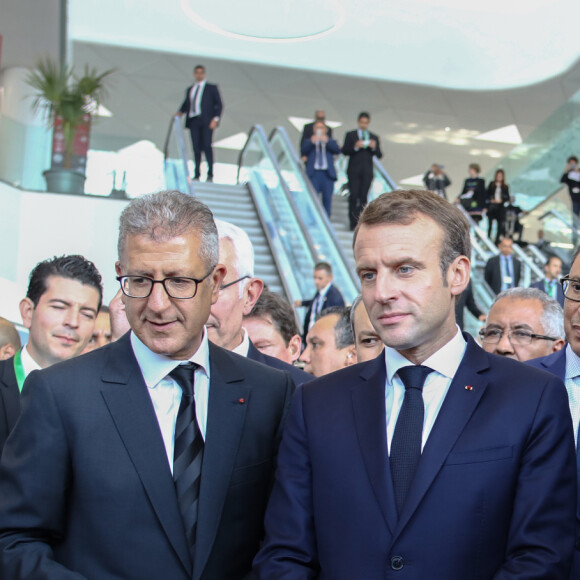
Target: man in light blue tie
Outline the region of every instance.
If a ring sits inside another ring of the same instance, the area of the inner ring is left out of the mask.
[[[312,137],[304,140],[301,146],[301,155],[306,158],[306,172],[316,192],[322,196],[322,203],[327,214],[330,218],[334,183],[337,178],[336,172],[334,166],[334,155],[340,154],[340,148],[337,142],[328,136],[328,128],[323,121],[316,121],[314,124],[314,131]]]
[[[484,276],[485,280],[496,294],[508,289],[518,286],[520,281],[521,267],[519,260],[512,255],[513,251],[513,240],[508,237],[504,237],[500,242],[498,246],[501,253],[489,259],[485,267]]]
[[[569,274],[562,279],[562,290],[565,298],[564,305],[564,327],[567,343],[566,347],[550,355],[529,361],[528,364],[552,373],[564,381],[568,395],[576,444],[577,462],[577,469],[580,474],[580,457],[578,443],[580,416],[580,258],[580,247],[577,247],[573,255]],[[577,514],[575,540],[575,551],[574,564],[570,580],[575,580],[580,577],[580,502],[579,500]],[[580,501],[580,483],[577,494]]]

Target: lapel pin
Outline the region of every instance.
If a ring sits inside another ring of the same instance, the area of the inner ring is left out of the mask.
[[[470,385],[466,385],[465,388],[466,390],[471,391],[473,390],[473,387]]]
[[[245,404],[245,398],[239,398],[237,401],[238,404]]]

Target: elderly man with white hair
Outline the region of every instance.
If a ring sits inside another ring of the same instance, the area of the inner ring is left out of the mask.
[[[218,299],[211,307],[210,315],[206,325],[210,341],[228,350],[275,368],[288,371],[297,385],[303,384],[314,377],[293,366],[273,357],[267,356],[256,349],[243,326],[243,317],[251,312],[264,287],[263,280],[254,276],[254,251],[253,246],[246,232],[237,226],[226,221],[216,220],[219,238],[219,261],[226,266],[227,271],[219,291]]]

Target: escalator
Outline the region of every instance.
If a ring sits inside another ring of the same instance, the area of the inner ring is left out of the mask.
[[[238,185],[204,184],[191,180],[191,163],[179,119],[173,119],[165,146],[165,167],[166,187],[196,196],[210,207],[216,218],[227,220],[243,229],[249,234],[256,251],[255,274],[266,282],[271,289],[285,295],[289,302],[311,296],[316,292],[312,277],[314,263],[329,260],[335,272],[335,281],[349,303],[358,293],[356,275],[338,249],[330,228],[323,225],[315,202],[308,192],[301,195],[295,188],[291,191],[288,186],[292,178],[286,169],[282,169],[262,128],[258,125],[252,129],[239,158]]]

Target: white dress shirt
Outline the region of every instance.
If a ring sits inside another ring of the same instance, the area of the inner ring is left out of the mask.
[[[242,328],[243,338],[241,344],[236,347],[231,351],[244,357],[248,356],[250,341],[249,336],[245,328]]]
[[[24,372],[25,378],[34,370],[41,370],[42,368],[32,357],[29,353],[26,346],[21,349],[21,358],[22,368]]]
[[[565,386],[568,394],[570,411],[572,417],[574,432],[574,439],[577,446],[578,434],[580,418],[580,359],[573,351],[569,343],[566,347],[566,353]]]
[[[205,87],[207,81],[203,81],[193,85],[190,91],[190,108],[189,117],[195,117],[201,115],[201,101]],[[195,93],[197,87],[197,92],[196,97],[194,103],[193,97]]]
[[[454,337],[445,345],[421,364],[433,370],[426,379],[423,389],[423,398],[425,410],[422,440],[422,450],[428,438],[442,405],[449,388],[464,355],[466,347],[466,343],[458,326]],[[400,368],[414,365],[409,360],[392,348],[385,346],[385,358],[387,373],[385,392],[387,438],[389,454],[396,423],[404,398],[405,388],[397,373]]]
[[[207,331],[204,326],[202,341],[196,353],[187,361],[177,361],[153,352],[141,342],[132,331],[130,336],[131,344],[149,393],[159,425],[171,471],[173,470],[174,437],[176,420],[181,400],[182,389],[168,374],[182,362],[190,361],[199,365],[194,374],[194,395],[197,420],[202,437],[205,441],[210,380],[209,350]]]

